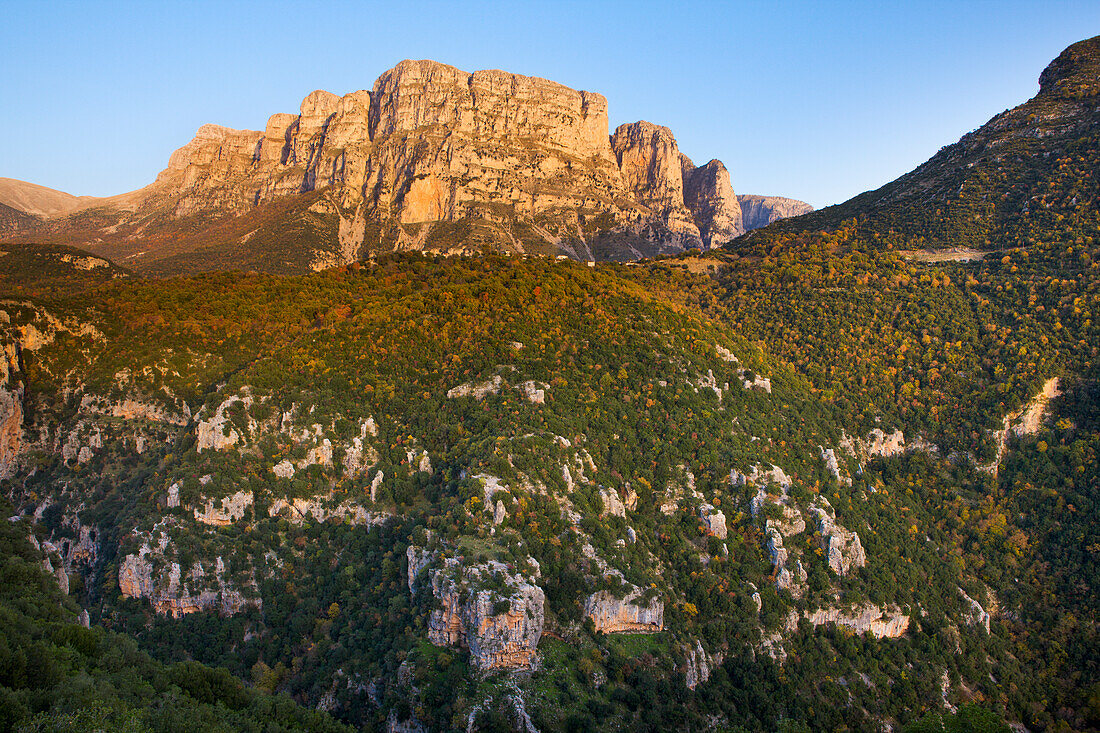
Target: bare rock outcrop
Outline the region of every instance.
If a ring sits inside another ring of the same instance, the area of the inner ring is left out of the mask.
[[[710,661],[700,642],[696,640],[694,647],[690,649],[687,655],[685,666],[685,683],[688,688],[693,690],[700,684],[708,681],[711,673],[710,666]]]
[[[223,616],[234,615],[247,606],[259,606],[263,603],[259,598],[247,597],[226,579],[227,569],[221,557],[215,558],[213,569],[197,561],[185,572],[179,563],[165,558],[165,552],[169,546],[167,535],[161,533],[156,543],[147,538],[137,553],[125,556],[120,564],[118,577],[120,592],[124,598],[143,598],[149,600],[157,613],[178,618],[190,613],[216,609]]]
[[[320,522],[338,519],[353,526],[367,525],[372,526],[383,524],[391,515],[386,512],[372,512],[350,499],[339,501],[331,493],[307,498],[301,497],[291,499],[277,498],[272,501],[268,509],[269,517],[284,516],[293,524],[300,524],[309,519]]]
[[[747,195],[737,195],[742,216],[744,231],[760,228],[780,219],[801,215],[813,211],[813,206],[804,202],[788,198],[773,196]]]
[[[110,199],[85,202],[117,211],[124,222],[138,222],[145,211],[158,210],[179,218],[203,212],[240,215],[259,205],[303,193],[326,192],[310,204],[310,211],[335,218],[311,263],[315,268],[349,263],[385,239],[402,247],[433,248],[456,253],[477,251],[483,242],[425,238],[432,225],[469,220],[493,232],[495,246],[523,254],[531,244],[543,251],[548,244],[565,256],[590,260],[600,256],[637,257],[721,244],[744,232],[740,202],[720,161],[697,167],[681,153],[670,129],[644,121],[622,125],[609,135],[607,99],[596,93],[571,89],[551,81],[493,70],[468,72],[431,60],[406,60],[379,76],[371,88],[340,96],[318,89],[304,98],[296,114],[272,114],[263,130],[238,130],[211,124],[201,126],[192,140],[173,152],[165,169],[144,189]],[[590,246],[593,238],[613,233],[617,250],[612,254]],[[780,201],[768,199],[769,217],[786,211]]]
[[[177,213],[184,214],[213,206],[238,211],[286,194],[332,188],[340,207],[363,215],[348,221],[347,239],[361,243],[366,218],[407,224],[454,220],[506,209],[529,216],[610,201],[622,189],[608,140],[607,101],[600,95],[571,89],[547,80],[495,71],[466,72],[434,61],[404,61],[380,76],[370,91],[359,91],[340,97],[318,89],[303,100],[298,115],[274,115],[263,132],[239,131],[206,124],[188,144],[176,151],[149,193],[175,199]],[[346,254],[354,258],[358,246],[352,246]]]
[[[842,474],[840,465],[835,450],[836,449],[819,446],[819,450],[827,472],[838,482],[848,486],[852,486],[852,479]]]
[[[703,525],[704,532],[708,535],[713,536],[719,539],[727,539],[726,515],[711,504],[704,503],[699,506],[698,512]]]
[[[764,545],[774,569],[776,587],[780,590],[788,590],[795,599],[802,596],[808,575],[800,560],[790,558],[790,551],[784,546],[784,538],[802,533],[807,528],[804,517],[789,495],[792,480],[781,467],[773,465],[767,470],[757,464],[746,474],[735,470],[731,471],[730,480],[732,486],[756,486],[758,490],[750,502],[750,511],[755,520],[764,514],[765,507],[774,505],[778,511],[778,515],[764,519]],[[777,512],[773,508],[769,513]]]
[[[16,459],[23,451],[23,408],[24,386],[21,380],[14,379],[15,375],[21,371],[21,351],[18,343],[12,342],[4,345],[3,352],[0,356],[0,477],[6,477],[14,470]]]
[[[707,249],[724,244],[744,232],[741,207],[730,183],[729,173],[721,161],[712,160],[705,165],[695,168],[684,168],[684,203],[692,213],[703,243]]]
[[[530,402],[534,404],[545,404],[546,390],[549,389],[549,385],[531,380],[527,380],[516,387],[526,398]]]
[[[967,607],[967,611],[964,615],[964,620],[972,625],[981,625],[989,634],[992,615],[977,601],[970,596],[962,588],[958,588],[959,593]]]
[[[993,461],[980,468],[996,476],[1000,465],[1008,448],[1009,438],[1020,437],[1037,434],[1048,414],[1050,400],[1061,394],[1061,380],[1057,376],[1046,381],[1040,391],[1023,407],[1006,415],[1003,419],[1003,427],[992,435],[996,444],[996,455]]]
[[[436,559],[437,554],[425,548],[411,545],[406,549],[407,565],[407,582],[410,592],[415,592],[420,573]]]
[[[623,185],[647,209],[657,218],[643,223],[649,227],[649,236],[660,236],[653,228],[654,223],[664,227],[668,241],[682,248],[702,246],[702,239],[692,213],[685,204],[683,174],[684,162],[672,132],[666,127],[640,121],[619,126],[610,138]]]
[[[877,638],[896,638],[901,636],[909,629],[910,617],[896,608],[881,608],[872,604],[867,604],[850,610],[831,607],[804,612],[803,617],[815,626],[828,624],[847,627],[857,634],[869,634]],[[788,622],[789,631],[797,627],[797,616]]]
[[[934,452],[937,448],[918,437],[908,441],[902,430],[896,429],[889,434],[879,428],[874,428],[867,434],[866,438],[853,438],[842,432],[840,446],[850,454],[864,459],[879,458],[887,458],[918,450]]]
[[[769,520],[765,532],[765,547],[774,568],[777,590],[788,590],[794,598],[800,598],[804,590],[803,585],[806,581],[808,576],[801,562],[797,560],[792,564],[789,560],[789,552],[784,546],[782,533]]]
[[[207,420],[199,420],[196,427],[196,451],[201,453],[205,449],[219,451],[231,448],[241,442],[243,437],[238,427],[233,424],[229,411],[239,404],[245,411],[252,405],[253,399],[251,395],[247,390],[243,390],[241,396],[232,396],[221,403],[215,410],[213,415]],[[255,429],[257,423],[250,417],[245,417],[249,432]]]
[[[226,526],[241,520],[252,506],[254,498],[252,491],[239,491],[231,495],[217,499],[211,498],[206,500],[204,505],[194,509],[194,516],[197,521],[207,524],[219,526]]]
[[[435,645],[467,647],[476,666],[481,670],[521,668],[530,666],[543,630],[545,597],[543,591],[529,578],[509,570],[507,566],[497,562],[468,566],[452,558],[432,574],[431,585],[433,594],[440,606],[431,612],[428,627],[428,638]]]
[[[653,632],[663,630],[664,612],[664,604],[654,593],[646,594],[641,589],[634,587],[621,598],[606,590],[596,592],[586,599],[584,613],[593,621],[596,630],[606,633],[627,632]]]
[[[625,517],[626,508],[617,491],[612,489],[600,487],[600,495],[603,507],[603,515],[607,515],[621,517]]]
[[[446,394],[447,398],[454,399],[464,397],[472,397],[476,400],[480,400],[491,394],[498,394],[503,384],[503,380],[499,375],[495,375],[484,382],[475,384],[471,383],[465,383],[450,389]]]
[[[859,537],[857,533],[846,529],[835,522],[831,507],[824,497],[819,497],[820,506],[811,507],[809,511],[815,517],[822,540],[822,548],[825,552],[830,569],[839,576],[846,576],[852,571],[866,565],[866,556]]]

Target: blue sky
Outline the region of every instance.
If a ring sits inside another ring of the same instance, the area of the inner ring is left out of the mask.
[[[1041,69],[1068,44],[1100,33],[1100,2],[1006,0],[1002,2],[541,2],[327,2],[61,2],[0,0],[0,105],[5,133],[0,136],[0,174],[78,194],[111,195],[152,182],[171,154],[205,122],[259,130],[273,112],[296,112],[301,98],[318,87],[340,94],[371,87],[378,75],[404,58],[431,58],[468,70],[499,68],[601,93],[608,97],[611,126],[643,118],[672,128],[684,152],[698,164],[717,157],[727,165],[737,192],[792,196],[822,207],[887,183],[996,114],[1033,96]]]

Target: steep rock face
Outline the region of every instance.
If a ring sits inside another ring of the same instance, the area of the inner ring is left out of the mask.
[[[643,205],[649,208],[668,231],[672,241],[683,247],[700,246],[702,242],[699,230],[690,211],[684,203],[683,161],[672,132],[666,127],[641,121],[618,126],[611,138],[612,146],[625,188]]]
[[[971,597],[960,587],[958,591],[967,607],[967,611],[963,614],[963,620],[973,625],[981,625],[989,634],[992,615],[977,601]]]
[[[214,207],[238,211],[285,194],[334,187],[341,206],[354,210],[361,206],[370,217],[404,223],[450,221],[501,206],[532,215],[553,208],[591,206],[619,189],[618,173],[607,138],[607,101],[598,94],[573,90],[550,81],[496,71],[468,72],[427,60],[402,62],[378,78],[371,91],[359,91],[340,97],[318,89],[303,100],[299,115],[273,115],[264,132],[231,130],[213,125],[203,126],[192,141],[175,152],[157,181],[155,193],[179,196],[178,214]]]
[[[215,558],[213,570],[196,561],[185,573],[179,563],[166,560],[164,554],[169,544],[163,534],[160,543],[144,543],[138,553],[127,555],[120,564],[118,578],[120,592],[124,598],[148,598],[157,613],[179,618],[187,614],[214,609],[224,616],[233,615],[249,605],[261,606],[261,599],[247,598],[226,580],[226,567],[221,557]]]
[[[593,620],[596,630],[606,633],[627,632],[650,632],[663,630],[663,602],[656,598],[645,601],[641,589],[635,588],[620,599],[608,591],[598,591],[587,598],[585,605],[585,615]]]
[[[708,656],[702,647],[700,642],[696,640],[694,648],[690,649],[687,655],[684,673],[686,686],[693,691],[701,683],[709,681],[711,671]]]
[[[837,482],[842,483],[848,486],[852,486],[852,479],[842,473],[839,461],[836,455],[835,449],[819,446],[820,455],[825,465],[827,471]]]
[[[813,507],[809,510],[815,517],[822,540],[823,549],[826,553],[829,567],[839,576],[844,576],[856,569],[866,565],[866,556],[858,534],[848,530],[836,523],[831,513],[832,509],[823,497],[818,497],[825,507]]]
[[[134,267],[152,266],[170,253],[138,247],[137,240],[148,236],[140,225],[151,212],[177,218],[200,214],[243,216],[263,204],[263,214],[301,225],[310,268],[332,267],[380,249],[423,249],[456,253],[476,252],[486,245],[517,253],[563,254],[580,259],[641,257],[721,244],[744,232],[741,208],[725,167],[716,159],[698,168],[681,153],[670,129],[644,121],[622,125],[609,135],[607,100],[599,94],[572,89],[548,80],[491,70],[470,73],[436,62],[406,60],[381,75],[370,89],[339,96],[320,89],[303,98],[297,114],[272,114],[263,130],[238,130],[208,123],[171,155],[167,166],[147,188],[118,196],[81,202],[119,219],[96,245],[97,254],[125,258]],[[282,226],[265,225],[217,245],[258,251],[278,240]],[[293,196],[322,191],[297,208]],[[63,220],[42,224],[51,232],[65,231]]]
[[[1040,391],[1023,407],[1004,416],[1002,429],[995,431],[993,437],[997,447],[996,456],[992,462],[982,467],[986,471],[994,475],[998,473],[1000,464],[1008,448],[1010,438],[1037,434],[1048,414],[1049,401],[1061,394],[1061,380],[1057,376],[1046,381]]]
[[[686,206],[690,209],[698,226],[703,244],[707,249],[723,244],[745,232],[742,210],[731,184],[729,173],[721,161],[712,160],[706,165],[690,169],[684,168],[684,198]]]
[[[14,461],[23,450],[23,405],[24,387],[22,381],[13,378],[21,369],[20,349],[17,343],[4,344],[3,352],[0,356],[0,477],[6,477],[14,468]]]
[[[245,390],[241,397],[234,396],[227,399],[217,407],[210,419],[198,421],[196,428],[196,450],[200,452],[205,449],[219,451],[228,449],[237,445],[243,439],[240,431],[232,424],[229,411],[240,403],[246,411],[252,404],[252,396]],[[248,417],[249,429],[255,428],[255,422]]]
[[[435,645],[467,647],[477,667],[482,670],[528,667],[533,659],[543,629],[545,596],[542,590],[529,578],[510,572],[505,565],[495,562],[466,567],[457,559],[448,559],[442,568],[431,574],[431,591],[441,606],[431,612],[428,627],[428,638]]]
[[[294,498],[289,500],[281,498],[274,499],[268,509],[270,517],[285,515],[290,522],[299,524],[310,518],[318,522],[324,522],[336,517],[353,526],[383,524],[391,515],[386,512],[372,512],[350,500],[337,501],[333,495],[329,494],[307,498]]]
[[[626,508],[616,490],[600,487],[600,495],[603,507],[602,516],[611,515],[609,516],[625,517],[626,512]]]
[[[382,192],[373,205],[402,222],[452,220],[470,213],[470,208],[485,204],[509,205],[532,214],[554,207],[583,205],[594,195],[609,194],[617,177],[607,140],[607,102],[601,95],[573,90],[546,80],[493,71],[466,72],[431,61],[406,61],[379,77],[371,93],[371,137],[377,148],[363,189]]]
[[[808,213],[814,210],[810,204],[793,199],[775,196],[745,195],[738,195],[737,198],[742,219],[744,231],[760,228],[778,220]]]
[[[704,503],[699,508],[698,512],[703,525],[704,532],[719,539],[726,539],[728,533],[725,514],[712,505]]]
[[[436,558],[436,554],[427,549],[413,545],[409,545],[406,550],[407,564],[407,582],[410,592],[415,592],[417,585],[418,578],[422,570],[431,564]]]
[[[850,454],[866,460],[878,457],[887,458],[915,451],[922,450],[932,452],[936,451],[936,447],[926,442],[920,436],[908,441],[901,429],[896,429],[889,434],[878,428],[870,430],[865,438],[853,438],[842,432],[840,447]]]
[[[877,638],[897,638],[905,633],[910,623],[910,617],[895,608],[881,608],[872,604],[849,610],[834,608],[818,609],[812,612],[804,612],[803,617],[815,626],[828,624],[847,627],[857,634],[869,634]],[[798,627],[796,622],[792,629]]]
[[[140,597],[151,598],[153,593],[152,563],[144,558],[143,554],[126,556],[120,566],[119,573],[119,584],[122,595],[128,598]]]
[[[241,491],[220,499],[208,499],[203,507],[194,509],[195,519],[200,522],[218,526],[226,526],[238,521],[243,518],[245,514],[253,505],[253,495],[251,491]]]
[[[803,585],[806,581],[808,576],[800,560],[796,560],[792,565],[789,561],[789,552],[784,546],[782,533],[775,526],[771,520],[767,521],[765,533],[766,537],[765,545],[774,568],[775,568],[776,586],[778,590],[788,590],[794,598],[800,598],[804,590]]]

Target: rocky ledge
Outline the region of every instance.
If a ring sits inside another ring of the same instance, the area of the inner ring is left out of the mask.
[[[468,648],[473,662],[482,671],[530,667],[543,631],[545,598],[542,590],[529,578],[510,570],[508,566],[498,562],[467,566],[457,559],[449,558],[439,568],[430,573],[432,593],[439,607],[431,611],[428,628],[428,638],[433,644]],[[418,574],[427,556],[414,552]],[[414,587],[415,575],[410,576],[410,586]]]
[[[654,595],[648,599],[642,590],[635,587],[620,599],[607,590],[596,592],[588,597],[585,604],[585,615],[593,621],[596,630],[606,633],[629,632],[654,632],[663,630],[664,612],[664,604]]]

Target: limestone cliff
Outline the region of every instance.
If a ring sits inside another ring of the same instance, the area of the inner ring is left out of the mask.
[[[866,556],[858,534],[839,525],[832,514],[832,509],[825,497],[818,497],[822,505],[811,507],[810,512],[816,519],[821,537],[822,547],[826,554],[828,565],[838,576],[844,576],[856,569],[866,566]]]
[[[21,369],[20,349],[17,343],[4,344],[3,352],[0,356],[0,477],[6,477],[14,468],[14,462],[22,451],[23,443],[23,401],[24,387],[22,381],[15,378]]]
[[[737,198],[742,216],[744,232],[763,227],[777,220],[805,214],[813,211],[813,207],[809,204],[793,199],[775,196],[745,195],[738,195]]]
[[[440,607],[431,612],[428,625],[428,638],[434,645],[467,647],[475,664],[481,670],[529,667],[543,630],[545,595],[532,579],[511,571],[503,563],[495,562],[467,566],[457,559],[449,558],[442,567],[431,574],[431,590]]]
[[[729,173],[720,160],[712,160],[706,165],[684,171],[685,202],[694,215],[703,243],[708,249],[723,244],[745,232],[742,209],[731,185]]]
[[[645,236],[655,238],[662,235],[681,247],[699,246],[702,240],[693,216],[684,201],[683,162],[673,134],[668,128],[643,121],[619,126],[610,139],[624,186],[638,202],[649,209],[652,216],[641,218],[637,223]]]
[[[596,93],[571,89],[551,81],[493,70],[467,72],[431,60],[406,60],[381,75],[370,88],[340,96],[319,89],[304,97],[296,114],[272,114],[263,130],[239,130],[208,123],[172,155],[155,181],[143,189],[111,198],[80,200],[56,212],[59,217],[89,206],[112,221],[92,247],[97,253],[122,259],[140,269],[187,248],[175,238],[159,247],[138,246],[148,234],[140,223],[153,213],[171,220],[194,215],[244,217],[260,206],[306,201],[299,210],[273,214],[268,226],[237,233],[222,243],[253,266],[262,262],[246,251],[263,249],[285,229],[288,215],[312,233],[294,246],[311,249],[306,260],[313,269],[344,264],[375,250],[420,249],[458,253],[478,252],[485,246],[520,253],[561,254],[582,259],[626,259],[723,244],[747,229],[725,165],[715,159],[698,168],[680,152],[671,129],[643,121],[623,125],[609,135],[607,99]],[[65,232],[65,221],[57,218],[42,224],[51,233]],[[779,199],[769,199],[768,217],[785,215]]]
[[[872,604],[866,605],[849,610],[832,607],[804,612],[802,616],[814,626],[829,625],[846,627],[856,634],[863,635],[868,634],[876,638],[898,638],[906,632],[910,623],[910,617],[894,607],[881,608]],[[793,614],[788,621],[788,630],[797,629],[797,616]]]
[[[215,610],[225,616],[236,614],[248,605],[261,606],[262,602],[255,594],[255,579],[249,580],[251,595],[245,595],[231,581],[227,566],[221,557],[214,558],[212,562],[195,560],[188,569],[173,558],[173,545],[169,535],[172,523],[161,523],[145,537],[138,552],[127,555],[121,561],[118,573],[119,590],[124,598],[143,598],[149,600],[157,613],[177,618],[200,611]]]
[[[588,597],[585,604],[585,615],[593,621],[596,630],[606,633],[627,632],[650,632],[663,630],[664,612],[664,603],[655,597],[647,599],[644,593],[638,588],[634,588],[620,598],[608,591],[600,591]]]

